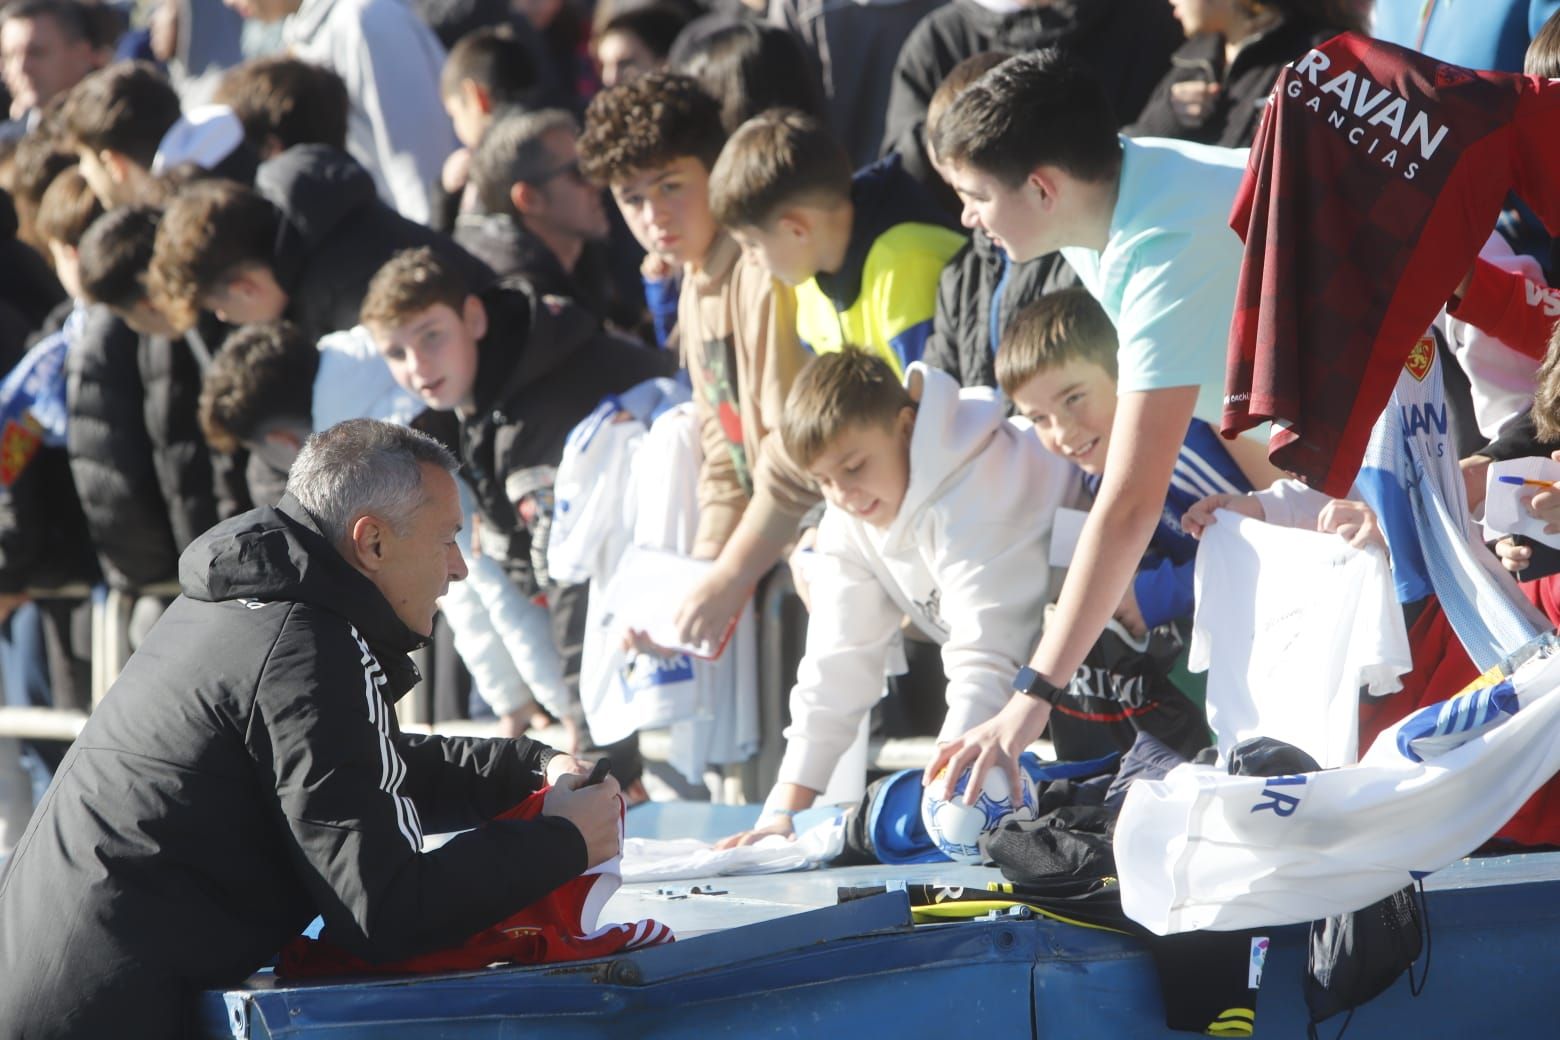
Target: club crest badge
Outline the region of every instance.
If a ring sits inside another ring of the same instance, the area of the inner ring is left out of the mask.
[[[1429,336],[1424,336],[1419,339],[1410,352],[1405,362],[1405,369],[1418,381],[1423,382],[1433,365],[1435,354],[1435,340]]]

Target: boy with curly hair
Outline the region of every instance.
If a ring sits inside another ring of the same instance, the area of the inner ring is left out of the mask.
[[[686,641],[717,643],[759,580],[780,558],[804,514],[820,499],[813,483],[787,456],[777,431],[785,398],[806,357],[797,333],[795,296],[718,225],[710,209],[709,177],[725,141],[718,104],[687,76],[656,72],[601,93],[591,102],[578,148],[582,173],[609,188],[629,226],[644,248],[683,270],[677,325],[701,423],[704,453],[699,482],[699,522],[693,555],[717,561],[705,583],[683,605],[678,616]]]

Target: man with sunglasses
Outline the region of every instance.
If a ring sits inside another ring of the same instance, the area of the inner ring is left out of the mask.
[[[638,327],[643,307],[642,295],[624,291],[611,278],[607,243],[612,230],[600,190],[580,175],[577,150],[578,124],[572,113],[559,109],[529,112],[513,111],[499,116],[484,136],[473,160],[471,182],[480,211],[459,217],[454,234],[457,241],[503,276],[522,276],[540,293],[569,297],[598,318],[627,331]]]

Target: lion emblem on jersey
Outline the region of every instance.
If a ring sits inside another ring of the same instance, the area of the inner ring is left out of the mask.
[[[1428,374],[1434,361],[1436,347],[1434,338],[1430,336],[1424,336],[1419,339],[1410,352],[1405,363],[1406,370],[1418,381],[1422,382]]]

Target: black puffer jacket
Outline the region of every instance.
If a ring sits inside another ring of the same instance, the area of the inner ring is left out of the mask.
[[[592,315],[573,303],[557,296],[540,296],[523,282],[509,280],[484,293],[489,332],[480,343],[474,414],[461,421],[460,452],[464,473],[473,488],[482,517],[482,551],[502,557],[512,577],[528,595],[538,591],[538,577],[532,564],[532,531],[541,529],[521,523],[518,510],[527,496],[540,508],[539,523],[550,519],[552,489],[568,433],[606,397],[675,370],[675,356],[608,333]]]
[[[219,519],[213,458],[198,424],[197,411],[205,359],[199,358],[185,338],[171,339],[150,336],[141,338],[138,360],[144,395],[144,421],[151,446],[153,466],[169,520],[175,548],[180,552]]]
[[[146,399],[139,362],[139,337],[104,306],[90,307],[80,338],[72,347],[67,359],[68,449],[71,469],[93,543],[105,578],[113,586],[127,591],[175,579],[178,555],[166,503],[163,498],[145,415]]]
[[[1223,37],[1213,33],[1200,34],[1186,41],[1171,57],[1171,67],[1127,132],[1132,135],[1173,138],[1228,147],[1250,147],[1275,80],[1284,66],[1343,30],[1299,16],[1287,18],[1247,42],[1237,53],[1233,62],[1226,66]],[[1196,118],[1177,112],[1170,101],[1173,85],[1187,82],[1217,85],[1219,90]]]
[[[993,361],[1004,329],[1021,307],[1042,295],[1077,283],[1075,274],[1058,252],[1013,265],[984,233],[977,231],[944,268],[939,281],[933,332],[926,346],[924,361],[954,376],[961,386],[997,386]],[[997,304],[996,320],[993,324],[992,305]]]
[[[225,522],[197,541],[180,560],[183,589],[93,715],[59,768],[54,785],[0,877],[0,1036],[176,1036],[188,1034],[190,1001],[200,990],[239,984],[319,913],[335,941],[369,960],[397,959],[455,944],[539,898],[586,867],[586,845],[574,825],[555,817],[479,826],[535,790],[551,749],[530,741],[451,739],[400,734],[392,706],[418,679],[407,653],[421,644],[374,585],[339,555],[294,500],[257,510]],[[421,833],[474,828],[435,850],[421,853]]]
[[[286,315],[310,340],[356,326],[364,293],[375,272],[399,250],[428,245],[458,264],[475,291],[492,282],[492,271],[460,248],[449,237],[404,218],[378,199],[371,174],[345,153],[323,145],[297,145],[260,165],[255,188],[279,209],[287,221],[272,262],[279,285],[290,295]]]
[[[972,0],[953,0],[927,15],[908,36],[896,64],[884,129],[883,154],[896,150],[904,159],[906,170],[950,203],[953,196],[929,164],[924,151],[923,128],[928,102],[943,79],[961,60],[991,50],[1017,54],[1051,46],[1068,47],[1100,78],[1120,125],[1131,124],[1168,68],[1170,56],[1185,37],[1166,0],[1060,0],[999,15]]]

